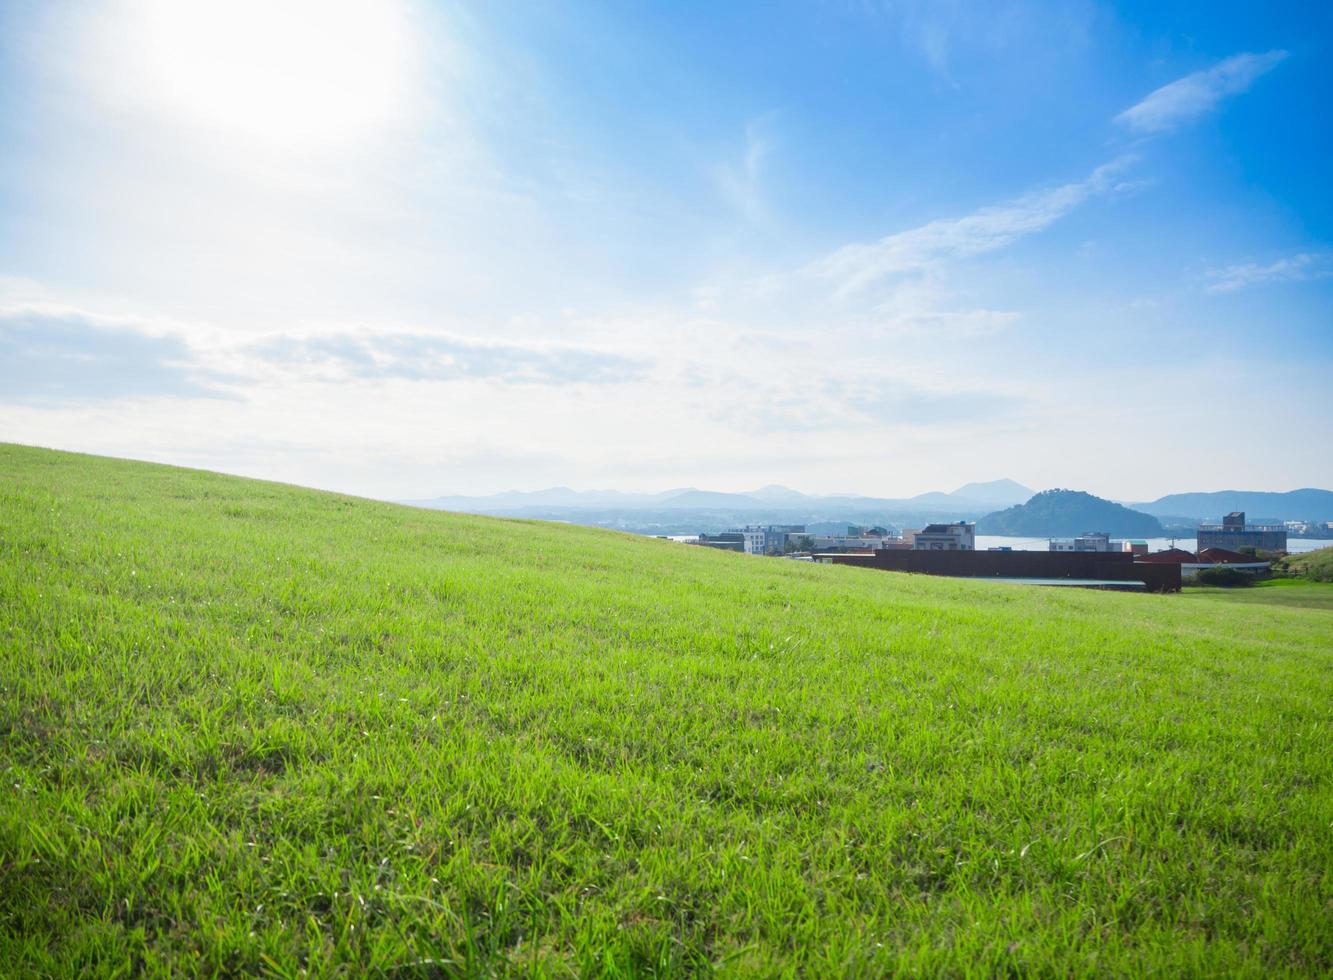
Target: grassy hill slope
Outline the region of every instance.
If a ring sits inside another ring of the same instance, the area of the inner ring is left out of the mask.
[[[1317,609],[991,585],[724,554],[582,528],[450,515],[172,468],[0,445],[0,959],[19,974],[131,970],[329,975],[341,968],[388,975],[681,972],[856,974],[951,972],[1318,974],[1333,970],[1333,612]]]
[[[1277,567],[1285,573],[1312,581],[1328,583],[1333,581],[1333,546],[1302,554],[1290,555],[1278,562]]]

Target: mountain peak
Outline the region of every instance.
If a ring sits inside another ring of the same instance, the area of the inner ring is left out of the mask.
[[[1099,531],[1118,536],[1145,538],[1160,536],[1164,530],[1156,518],[1082,491],[1053,489],[1036,494],[1027,502],[987,516],[978,522],[977,531],[982,534],[1033,536],[1069,536]]]
[[[756,490],[746,492],[745,495],[763,501],[788,500],[792,501],[805,499],[807,495],[784,486],[776,484],[770,484]]]
[[[994,506],[1007,506],[1027,502],[1035,492],[1011,479],[1004,478],[986,482],[974,482],[966,484],[953,492],[950,496],[961,499],[971,500]]]

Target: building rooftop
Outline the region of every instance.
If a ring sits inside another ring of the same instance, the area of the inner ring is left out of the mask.
[[[1198,560],[1203,563],[1248,563],[1258,561],[1254,556],[1242,554],[1228,549],[1220,548],[1205,548],[1198,552]]]
[[[972,582],[993,582],[1018,585],[1085,588],[1119,591],[1146,591],[1145,582],[1138,580],[1115,580],[1060,578],[1019,578],[997,577],[978,577],[968,579]]]
[[[1177,548],[1171,548],[1144,556],[1140,556],[1137,560],[1141,562],[1160,563],[1170,564],[1193,563],[1197,560],[1193,553]]]

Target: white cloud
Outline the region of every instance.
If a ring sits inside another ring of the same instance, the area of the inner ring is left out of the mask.
[[[1244,92],[1261,76],[1275,67],[1288,56],[1285,50],[1274,50],[1262,54],[1242,53],[1229,57],[1211,68],[1193,73],[1159,88],[1135,105],[1119,114],[1116,121],[1138,132],[1151,133],[1168,131],[1214,108],[1224,97]]]
[[[935,220],[913,229],[891,235],[872,243],[847,245],[808,267],[815,275],[836,282],[838,295],[850,294],[886,277],[929,270],[947,261],[967,258],[1006,247],[1024,236],[1043,230],[1092,197],[1119,188],[1118,174],[1133,160],[1125,156],[1095,169],[1087,178],[1050,189],[1029,193],[1004,204],[983,208],[961,218]]]
[[[958,310],[945,310],[925,308],[915,311],[886,307],[881,310],[885,316],[883,326],[888,332],[899,335],[919,334],[940,339],[956,340],[976,338],[998,333],[1015,324],[1021,317],[1017,312],[982,308]]]
[[[497,385],[562,386],[621,384],[642,380],[652,367],[649,357],[587,344],[554,344],[544,340],[482,341],[435,329],[407,328],[390,324],[363,324],[240,338],[188,324],[172,324],[147,317],[113,317],[48,303],[0,308],[0,402],[38,402],[55,405],[129,397],[239,397],[260,387],[276,385],[400,381],[450,383],[485,382]]]
[[[721,193],[735,209],[752,222],[762,222],[768,220],[769,212],[762,185],[764,163],[772,152],[773,142],[770,135],[774,113],[769,113],[749,122],[745,129],[745,152],[739,160],[725,162],[717,168],[715,179]]]
[[[507,384],[562,386],[624,383],[641,380],[650,366],[644,360],[594,348],[538,342],[520,343],[480,342],[436,331],[368,331],[362,330],[300,337],[280,336],[243,349],[246,355],[305,377],[338,382],[400,380],[430,382],[485,380]]]
[[[1219,293],[1231,292],[1250,286],[1281,282],[1291,282],[1325,278],[1333,275],[1333,253],[1324,252],[1320,253],[1301,253],[1264,265],[1253,263],[1239,264],[1208,270],[1205,276],[1212,281],[1207,288],[1208,292]]]
[[[20,309],[0,311],[0,404],[66,405],[123,399],[233,398],[219,386],[235,380],[218,371],[199,367],[191,347],[179,336],[148,331],[130,324],[69,310],[59,313]]]
[[[963,365],[941,377],[865,329],[859,321],[840,319],[793,345],[791,335],[764,330],[761,318],[700,318],[668,308],[572,319],[566,328],[581,339],[550,343],[539,326],[524,340],[489,341],[397,323],[332,324],[261,336],[213,330],[206,324],[90,315],[48,301],[41,311],[0,311],[0,339],[10,371],[0,370],[0,432],[18,441],[193,465],[401,499],[567,482],[657,489],[685,482],[749,484],[755,472],[802,482],[826,478],[830,491],[850,485],[820,475],[832,460],[854,459],[889,468],[893,446],[905,445],[921,431],[946,429],[953,435],[990,429],[1024,407],[976,365]],[[856,356],[828,358],[829,350],[858,352]]]

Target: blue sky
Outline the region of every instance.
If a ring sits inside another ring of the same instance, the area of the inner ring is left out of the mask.
[[[1333,486],[1333,198],[1327,176],[1333,153],[1333,8],[1323,4],[869,3],[659,4],[437,4],[398,0],[9,2],[0,15],[0,439],[202,466],[391,498],[570,485],[644,490],[691,484],[731,490],[778,482],[808,491],[902,495],[1006,475],[1034,487],[1073,486],[1128,500],[1194,489]]]

